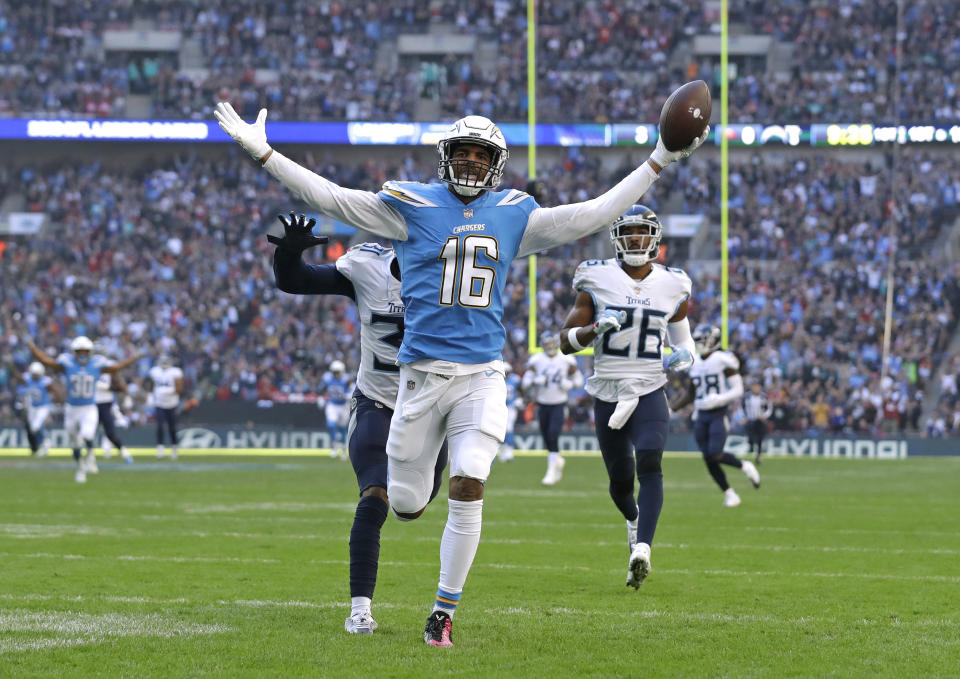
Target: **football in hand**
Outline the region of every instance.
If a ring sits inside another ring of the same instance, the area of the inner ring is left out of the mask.
[[[709,88],[703,80],[696,80],[680,87],[669,96],[662,107],[659,120],[659,133],[668,151],[678,151],[687,147],[702,134],[709,121],[711,113],[711,97]]]

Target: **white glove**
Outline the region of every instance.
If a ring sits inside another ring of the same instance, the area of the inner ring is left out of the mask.
[[[560,383],[560,388],[564,391],[570,391],[573,387],[573,382],[568,379],[563,379]]]
[[[684,371],[690,368],[694,364],[694,359],[690,352],[686,349],[678,347],[672,347],[672,353],[665,358],[664,367],[668,370]]]
[[[267,109],[261,109],[254,124],[246,124],[235,111],[229,102],[219,102],[214,111],[214,115],[221,129],[241,145],[241,146],[250,156],[259,161],[272,150],[267,141],[265,130],[265,122],[267,115]]]
[[[657,144],[654,151],[649,158],[661,167],[665,167],[671,163],[690,156],[707,138],[711,129],[708,124],[702,134],[688,146],[678,151],[671,151],[667,150],[663,143],[661,136],[658,136]]]
[[[546,376],[542,375],[539,375],[534,378],[533,383],[536,386],[543,386],[546,384],[547,380]]]
[[[596,335],[600,336],[611,330],[619,331],[622,324],[626,319],[626,312],[621,310],[617,311],[609,309],[605,309],[599,316],[592,328]]]

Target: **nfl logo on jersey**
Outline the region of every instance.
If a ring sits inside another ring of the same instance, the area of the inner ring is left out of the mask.
[[[412,391],[415,387],[415,381],[411,380],[407,380],[407,389]]]
[[[467,208],[463,210],[463,215],[465,219],[472,219],[474,215],[474,210],[471,208]]]

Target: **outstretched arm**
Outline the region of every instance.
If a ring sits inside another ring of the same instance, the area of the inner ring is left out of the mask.
[[[46,367],[58,372],[63,370],[59,363],[57,363],[56,359],[37,347],[31,339],[27,339],[27,345],[31,353],[36,359]]]
[[[350,225],[389,239],[407,240],[407,225],[400,213],[382,201],[375,193],[344,188],[306,169],[272,149],[267,142],[265,130],[266,109],[262,109],[254,124],[248,124],[242,120],[229,103],[220,101],[213,113],[222,129],[238,143],[269,172],[311,207],[326,215]]]
[[[110,374],[116,373],[134,364],[144,356],[143,354],[136,354],[116,363],[111,364],[103,367],[102,372]]]
[[[587,236],[606,228],[641,198],[659,176],[661,169],[672,162],[687,157],[703,143],[709,133],[708,125],[703,134],[686,148],[675,152],[666,151],[662,139],[658,139],[657,146],[650,158],[610,190],[598,197],[584,202],[548,208],[538,208],[531,213],[519,247],[518,256],[524,256]]]
[[[335,265],[316,266],[304,263],[301,258],[302,252],[312,247],[326,243],[328,238],[315,236],[311,232],[316,220],[312,219],[305,223],[305,215],[297,216],[291,212],[289,221],[282,215],[277,216],[284,228],[284,235],[281,239],[273,235],[267,235],[268,241],[277,246],[274,255],[273,268],[276,282],[279,289],[290,294],[341,294],[356,300],[355,289],[351,281],[336,269]]]

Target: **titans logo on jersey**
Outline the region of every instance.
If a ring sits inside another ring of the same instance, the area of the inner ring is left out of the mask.
[[[698,358],[689,372],[695,394],[694,406],[702,411],[705,398],[712,395],[717,395],[727,390],[726,370],[732,370],[739,373],[740,364],[739,360],[732,352],[721,350],[713,351],[706,359]]]
[[[390,181],[377,195],[405,218],[408,228],[408,240],[393,242],[403,273],[402,295],[405,308],[405,333],[398,360],[403,364],[423,359],[437,359],[463,363],[482,363],[500,359],[505,340],[505,330],[500,320],[503,312],[502,294],[511,262],[516,256],[530,213],[538,207],[532,197],[520,191],[487,191],[465,206],[444,184],[428,184]]]
[[[337,270],[351,281],[355,289],[357,306],[361,322],[361,358],[356,385],[364,395],[393,409],[399,387],[399,368],[397,358],[405,332],[404,304],[401,295],[401,283],[392,274],[390,270],[395,254],[393,250],[373,243],[364,243],[351,248],[336,261]]]
[[[654,391],[667,383],[662,361],[669,320],[691,293],[691,281],[684,271],[654,263],[649,274],[642,280],[633,279],[622,269],[616,259],[582,261],[574,273],[573,288],[589,293],[593,299],[596,315],[606,309],[625,311],[626,317],[619,331],[610,331],[594,341],[594,375],[587,380],[587,392],[604,401],[615,402],[624,397],[638,396]]]
[[[65,353],[58,356],[57,363],[63,367],[66,381],[66,393],[67,404],[74,406],[94,405],[95,384],[99,378],[103,368],[110,363],[103,356],[93,355],[84,363],[78,362],[72,354]]]

